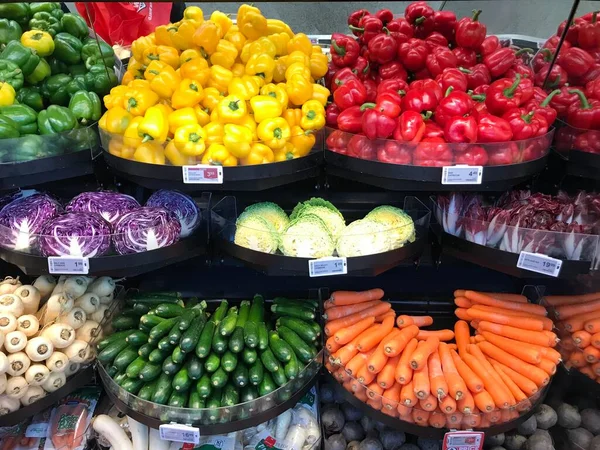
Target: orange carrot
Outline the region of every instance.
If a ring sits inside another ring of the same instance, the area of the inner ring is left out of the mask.
[[[455,350],[457,351],[458,349],[456,344],[454,343],[444,343],[449,347],[447,348]]]
[[[413,374],[413,370],[410,365],[410,359],[413,353],[418,345],[418,341],[413,338],[409,342],[406,346],[400,357],[395,373],[395,378],[398,383],[402,385],[408,384],[412,379]]]
[[[330,354],[334,353],[341,348],[341,344],[335,341],[333,336],[332,336],[327,339],[326,343],[326,347]]]
[[[343,345],[349,342],[356,337],[361,333],[372,326],[375,320],[375,317],[368,317],[354,324],[344,328],[340,329],[333,334],[334,339],[338,344]]]
[[[354,391],[354,396],[358,399],[364,403],[366,403],[369,399],[367,396],[366,392],[366,388],[359,383],[358,381],[354,380],[358,385],[359,387],[358,389]]]
[[[428,369],[430,381],[430,386],[431,392],[436,398],[440,400],[447,396],[449,389],[442,368],[440,356],[437,348],[430,356],[428,360]]]
[[[429,411],[429,412],[433,411],[437,408],[438,404],[438,401],[435,396],[430,393],[427,396],[419,401],[419,407],[425,411]]]
[[[600,292],[595,292],[597,293],[592,293],[580,295],[560,296],[545,296],[544,301],[550,305],[557,307],[560,306],[575,304],[585,303],[600,299]]]
[[[389,358],[385,354],[384,347],[381,342],[366,362],[367,368],[371,373],[378,374],[385,366]]]
[[[495,410],[484,414],[483,420],[487,421],[484,426],[488,427],[492,425],[499,422],[503,419],[502,418],[503,411],[506,411],[508,414],[508,409],[505,410]]]
[[[412,407],[403,405],[400,401],[397,407],[397,411],[400,416],[402,420],[406,420],[405,417],[410,417],[410,416],[412,412]],[[411,416],[411,420],[412,422],[412,418]]]
[[[456,297],[454,300],[455,305],[460,308],[464,308],[468,309],[469,308],[473,305],[470,300],[465,297]]]
[[[374,300],[369,302],[359,303],[351,305],[341,306],[337,306],[327,309],[322,317],[326,320],[329,321],[341,318],[364,310],[377,305],[382,302],[378,300]]]
[[[571,317],[563,321],[566,330],[572,332],[578,331],[584,329],[584,324],[589,321],[595,319],[600,318],[600,311],[595,311],[591,313],[585,313]]]
[[[473,344],[475,344],[483,341],[486,339],[480,334],[478,334],[474,336],[474,342],[470,343]]]
[[[465,297],[473,303],[478,304],[505,309],[537,315],[546,316],[547,312],[543,306],[529,303],[516,303],[511,301],[499,300],[485,294],[469,290],[465,291]]]
[[[587,313],[591,313],[600,310],[600,300],[596,300],[590,302],[556,307],[555,311],[557,316],[560,320],[564,320],[574,316],[583,314]]]
[[[463,289],[458,289],[453,292],[454,297],[464,297],[465,290]]]
[[[377,396],[379,397],[373,399],[368,397],[366,403],[372,408],[378,411],[381,410],[382,406],[382,400],[380,396]]]
[[[550,346],[554,345],[556,341],[547,336],[544,332],[524,330],[507,325],[503,325],[485,321],[480,321],[478,330],[482,332],[486,331],[494,333],[497,335],[523,342],[527,342],[533,344],[545,346]]]
[[[358,353],[358,348],[354,342],[350,342],[339,349],[332,355],[333,361],[337,364],[344,366]]]
[[[568,363],[569,365],[577,368],[581,368],[587,365],[587,361],[583,351],[573,351],[569,356]]]
[[[591,368],[595,374],[596,376],[600,376],[600,362],[599,362],[592,364]]]
[[[451,350],[451,354],[457,370],[459,374],[467,386],[469,390],[473,393],[481,392],[484,388],[484,383],[482,379],[474,373],[471,369],[455,351]]]
[[[600,332],[600,319],[592,319],[584,324],[584,329],[590,333],[593,334]]]
[[[398,327],[402,328],[406,327],[410,325],[415,325],[421,327],[429,326],[433,324],[433,318],[430,316],[421,316],[399,315],[396,323]]]
[[[469,344],[470,332],[469,327],[466,321],[460,320],[455,323],[454,330],[455,338],[458,349],[460,355],[467,353],[466,349]]]
[[[499,408],[505,408],[511,405],[511,399],[507,396],[503,386],[498,384],[497,381],[478,358],[470,354],[467,354],[461,357],[474,373],[483,380],[485,389],[493,399],[495,405]],[[475,394],[476,404],[481,410],[481,407],[477,403],[477,396]]]
[[[585,358],[588,363],[593,364],[599,361],[600,359],[600,350],[592,346],[587,346],[583,351]]]
[[[382,314],[375,317],[375,321],[376,323],[380,323],[383,322],[384,319],[388,317],[392,317],[394,318],[397,316],[396,315],[395,311],[391,310],[390,310],[385,313]]]
[[[450,414],[446,414],[446,422],[448,426],[448,428],[453,429],[458,429],[462,421],[463,417],[462,413],[458,411],[456,411]]]
[[[519,303],[528,303],[527,297],[524,296],[524,295],[508,293],[486,292],[480,292],[498,300],[509,301]]]
[[[368,385],[372,383],[376,376],[377,375],[373,373],[369,371],[368,372],[367,365],[365,364],[358,370],[357,375],[357,379],[360,383],[364,385]]]
[[[549,381],[548,374],[541,369],[533,365],[526,363],[518,358],[501,349],[489,342],[486,341],[479,344],[478,345],[482,352],[491,358],[511,368],[517,372],[529,378],[536,383],[538,387],[547,385]]]
[[[419,328],[415,325],[410,325],[405,328],[401,329],[393,338],[385,343],[384,351],[387,356],[394,356],[398,355],[403,352],[409,342],[419,334]]]
[[[426,340],[432,337],[437,337],[439,341],[450,341],[454,339],[454,331],[447,329],[442,330],[437,330],[433,331],[425,330],[420,330],[417,336],[417,340]]]
[[[448,392],[451,397],[456,400],[461,399],[467,389],[467,386],[462,378],[459,374],[451,354],[451,350],[446,343],[440,343],[439,352],[442,369],[448,386]]]
[[[414,408],[412,412],[412,417],[413,419],[415,424],[422,426],[428,426],[428,424],[429,418],[431,413],[418,408]]]
[[[384,389],[381,386],[374,382],[371,383],[367,385],[367,396],[370,398],[375,399],[379,397],[383,394]]]
[[[355,376],[359,368],[363,366],[370,355],[370,353],[358,353],[345,365],[345,369],[348,374],[352,376]]]
[[[591,379],[594,380],[596,376],[591,367],[592,366],[585,366],[585,367],[580,369],[580,372],[587,376]]]
[[[461,398],[457,400],[457,408],[461,413],[466,414],[471,414],[475,407],[473,395],[470,391],[466,391]]]
[[[542,358],[550,360],[553,364],[557,365],[562,361],[562,357],[560,353],[554,349],[549,347],[540,347],[541,355],[542,353]]]
[[[488,341],[507,352],[519,358],[524,361],[535,365],[540,363],[542,358],[540,348],[533,345],[503,337],[489,332],[484,331],[480,334]]]
[[[457,403],[451,396],[447,396],[441,400],[439,405],[442,412],[446,414],[450,414],[455,412],[457,407]]]
[[[573,333],[572,337],[575,344],[578,348],[582,349],[590,345],[592,336],[588,331],[582,330],[580,330]]]
[[[394,323],[394,317],[388,317],[376,328],[371,332],[365,336],[364,336],[358,341],[357,346],[358,350],[365,352],[377,346],[385,336],[386,336],[392,331]]]
[[[395,382],[394,376],[395,372],[400,356],[396,356],[388,359],[385,366],[378,374],[377,378],[377,382],[385,389],[389,389]]]
[[[470,336],[469,338],[469,342],[470,344],[474,344],[478,342],[477,341],[476,336]]]
[[[427,397],[430,393],[430,383],[427,364],[420,369],[415,371],[413,375],[413,389],[416,395],[419,399],[423,399]]]
[[[382,403],[384,409],[392,410],[396,410],[398,404],[400,400],[400,394],[402,386],[394,382],[390,387],[383,392],[382,397]]]
[[[332,294],[330,299],[333,304],[337,306],[351,305],[380,299],[384,297],[384,291],[380,289],[372,289],[365,291],[361,292],[347,291],[337,291]]]
[[[477,407],[479,409],[482,411],[489,412],[495,409],[495,403],[491,395],[485,390],[482,391],[477,393],[473,395],[474,403]]]
[[[446,415],[442,413],[437,411],[433,411],[430,415],[429,420],[429,424],[431,427],[440,429],[445,427],[447,422]]]
[[[503,315],[513,317],[537,319],[541,321],[545,330],[551,331],[553,327],[553,323],[551,319],[547,317],[524,312],[517,311],[484,305],[476,304],[470,309],[477,310],[492,313],[502,314]]]
[[[414,393],[413,382],[411,381],[402,387],[400,397],[401,403],[405,406],[411,407],[417,405],[418,399]]]
[[[595,334],[591,336],[590,343],[595,347],[600,349],[600,331],[599,333],[595,333]]]
[[[544,328],[544,324],[541,320],[528,317],[511,316],[499,313],[484,311],[473,308],[469,308],[468,313],[473,319],[478,319],[504,325],[508,325],[534,331],[542,331]]]
[[[377,305],[364,310],[339,319],[327,322],[325,326],[325,331],[326,335],[330,336],[339,330],[354,324],[368,317],[380,315],[388,311],[391,307],[390,303],[386,302],[382,302]]]
[[[463,416],[463,420],[464,428],[471,429],[475,428],[479,428],[481,426],[483,414],[476,408],[472,414],[465,415]]]
[[[413,370],[419,370],[427,365],[427,360],[431,354],[438,348],[439,344],[439,338],[436,336],[432,336],[423,341],[419,345],[412,355],[410,360],[410,364]]]
[[[503,391],[503,396],[509,399],[509,405],[514,406],[517,402],[515,398],[510,390],[503,381],[490,362],[487,358],[482,352],[477,345],[469,345],[469,353],[474,356],[482,365],[488,372],[497,385],[497,387]],[[495,394],[489,393],[494,397]]]
[[[556,372],[556,364],[552,361],[548,359],[544,358],[542,358],[540,362],[536,366],[540,368],[545,371],[548,375],[553,376]]]
[[[468,313],[468,309],[464,308],[456,308],[454,312],[455,316],[461,320],[469,321],[473,319],[472,318]]]

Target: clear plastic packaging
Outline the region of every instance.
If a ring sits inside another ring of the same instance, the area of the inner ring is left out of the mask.
[[[586,129],[582,129],[574,127],[560,120],[557,120],[557,128],[554,139],[554,146],[557,151],[569,157],[569,152],[574,151],[600,155],[600,130]]]

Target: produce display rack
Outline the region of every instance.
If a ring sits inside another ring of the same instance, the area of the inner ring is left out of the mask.
[[[567,174],[579,177],[593,179],[591,180],[600,181],[600,155],[593,153],[585,152],[577,150],[571,150],[568,154],[568,159],[566,163],[567,169]]]

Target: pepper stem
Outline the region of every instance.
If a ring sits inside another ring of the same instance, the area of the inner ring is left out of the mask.
[[[383,31],[389,36],[390,35],[390,31],[386,28],[388,27],[383,27],[382,30]]]
[[[349,29],[352,31],[364,32],[364,28],[357,27],[352,25],[349,25]]]
[[[508,88],[504,89],[503,94],[506,98],[511,98],[515,95],[514,94],[520,83],[521,77],[521,75],[517,73],[515,76],[515,79],[512,85]]]
[[[591,109],[591,106],[586,96],[585,95],[581,90],[577,89],[572,89],[568,91],[569,93],[578,95],[578,96],[580,100],[580,109]]]
[[[420,16],[422,17],[417,18],[414,23],[416,25],[420,25],[424,22],[426,18],[424,16]]]
[[[331,44],[335,51],[337,55],[344,56],[346,55],[346,50],[344,47],[340,47],[335,40],[334,41],[333,39]]]
[[[591,23],[594,24],[597,22],[597,16],[599,12],[600,11],[594,11],[592,16],[592,20]]]
[[[142,143],[144,143],[148,141],[153,140],[153,137],[148,134],[145,134],[143,140],[142,138]]]
[[[365,103],[360,107],[360,111],[365,111],[367,109],[372,109],[376,107],[376,104],[374,103]]]
[[[447,97],[454,89],[454,87],[453,86],[449,86],[446,91],[444,97]]]
[[[476,101],[479,102],[484,102],[486,99],[486,95],[484,94],[473,94],[475,95],[471,95],[471,98]]]
[[[433,113],[432,111],[427,111],[423,114],[421,114],[421,115],[424,120],[428,120],[432,117]]]
[[[522,120],[527,123],[530,123],[532,119],[535,112],[534,111],[530,111],[528,114],[521,116]]]
[[[523,48],[515,52],[515,56],[519,56],[525,53],[533,53],[533,49],[529,48]]]
[[[462,67],[458,67],[458,70],[463,73],[467,74],[471,74],[472,72],[472,71],[466,68]]]
[[[543,58],[545,62],[548,62],[552,60],[553,54],[552,50],[551,50],[548,48],[544,48],[539,52],[541,53],[545,56]]]
[[[559,89],[555,89],[557,90],[553,90],[540,104],[540,107],[547,107],[554,96],[560,93],[562,91]]]
[[[480,14],[482,13],[482,10],[473,10],[472,20],[473,22],[477,22]]]

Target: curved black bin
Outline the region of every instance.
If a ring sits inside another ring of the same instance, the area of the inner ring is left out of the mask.
[[[595,153],[585,152],[577,150],[572,150],[568,152],[567,173],[571,175],[600,181],[600,155]]]

